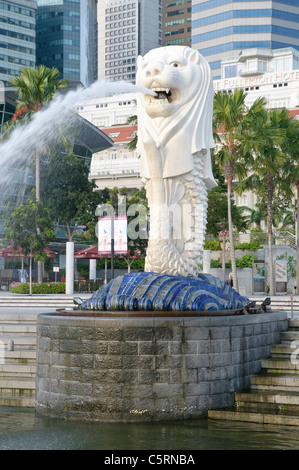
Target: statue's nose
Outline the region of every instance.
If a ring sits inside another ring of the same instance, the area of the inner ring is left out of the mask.
[[[160,62],[152,62],[148,64],[146,68],[146,75],[147,77],[160,75],[162,73],[163,69],[163,64]]]

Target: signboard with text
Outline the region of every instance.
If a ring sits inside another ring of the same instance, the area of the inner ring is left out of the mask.
[[[100,255],[111,255],[112,223],[111,217],[99,217],[98,222],[98,250]],[[127,217],[126,216],[122,217],[114,217],[114,254],[118,255],[123,254],[127,254],[128,249],[127,238]]]

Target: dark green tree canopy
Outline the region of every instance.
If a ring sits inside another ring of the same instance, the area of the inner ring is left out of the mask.
[[[95,182],[89,180],[89,168],[85,162],[71,153],[67,156],[57,153],[50,156],[48,162],[43,165],[41,171],[41,199],[49,210],[54,220],[58,221],[63,225],[67,238],[72,241],[78,225],[85,225],[95,218],[95,210],[101,199],[99,193],[95,192]]]
[[[34,198],[30,198],[26,204],[23,204],[16,207],[11,207],[5,217],[5,243],[8,244],[12,243],[16,249],[19,245],[25,255],[33,255],[37,259],[44,259],[44,248],[49,242],[55,238],[54,228],[54,224],[49,212],[41,202],[37,202]]]

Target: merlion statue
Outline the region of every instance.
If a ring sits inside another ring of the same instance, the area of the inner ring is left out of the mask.
[[[152,50],[138,61],[137,84],[150,90],[148,94],[140,93],[137,100],[138,120],[138,149],[142,159],[142,169],[141,174],[146,186],[150,209],[150,229],[145,272],[130,273],[117,277],[101,287],[93,296],[82,303],[81,310],[113,311],[113,315],[119,311],[139,311],[141,316],[150,311],[170,311],[177,312],[221,310],[242,309],[250,301],[240,296],[231,286],[208,274],[200,273],[206,227],[207,201],[207,191],[216,185],[211,168],[210,150],[214,145],[212,134],[213,89],[210,69],[206,61],[196,50],[182,46],[171,46]]]
[[[207,204],[207,191],[216,185],[212,172],[210,150],[214,145],[212,130],[213,96],[213,86],[210,67],[202,55],[196,50],[183,46],[169,46],[152,50],[143,57],[139,57],[136,83],[155,92],[156,96],[138,93],[137,104],[138,126],[138,143],[137,150],[141,156],[141,176],[145,183],[150,210],[150,229],[145,271],[183,276],[198,275],[202,259],[206,226]]]

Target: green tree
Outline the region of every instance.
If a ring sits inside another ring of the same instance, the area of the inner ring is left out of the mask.
[[[55,237],[53,220],[48,211],[40,201],[36,201],[30,198],[27,203],[10,209],[5,217],[5,243],[12,243],[15,249],[20,246],[25,256],[29,255],[30,259],[30,294],[32,294],[32,257],[36,260],[45,260],[46,258],[44,251],[45,246]]]
[[[217,145],[214,153],[217,162],[225,177],[227,189],[228,222],[230,245],[230,253],[234,288],[238,291],[238,282],[235,256],[233,232],[232,211],[231,206],[232,202],[232,186],[235,179],[242,179],[246,176],[248,164],[247,158],[250,154],[250,140],[246,138],[252,117],[260,112],[265,105],[265,99],[257,99],[249,110],[246,107],[245,101],[247,94],[241,89],[236,89],[233,93],[217,92],[214,96],[214,114],[213,123]]]
[[[273,227],[282,230],[294,230],[294,206],[289,204],[289,201],[285,201],[278,193],[273,201]],[[262,222],[267,223],[267,201],[263,198],[259,197],[255,205],[254,209],[248,209],[250,213],[248,221],[250,227],[262,231]]]
[[[292,183],[294,183],[296,171],[296,166],[290,155],[291,142],[295,139],[298,143],[298,126],[294,119],[290,118],[288,110],[282,109],[268,110],[264,109],[261,113],[252,120],[251,125],[250,138],[253,145],[254,157],[251,162],[250,176],[239,184],[239,191],[246,189],[255,190],[259,197],[265,199],[267,206],[267,223],[269,254],[269,275],[270,295],[274,295],[275,289],[272,248],[273,236],[273,204],[275,199],[283,201],[291,201],[293,196]]]
[[[208,192],[208,201],[207,224],[206,231],[207,235],[211,235],[216,238],[218,238],[219,233],[227,230],[228,228],[227,196],[222,187],[220,186],[214,188]],[[238,231],[244,231],[247,227],[248,217],[243,212],[248,211],[248,207],[237,207],[232,199],[231,206],[231,210],[233,227]]]
[[[72,153],[66,156],[59,154],[55,154],[51,155],[48,163],[42,167],[41,192],[41,200],[48,209],[53,218],[62,225],[66,236],[69,241],[73,241],[74,236],[79,225],[84,225],[89,224],[91,220],[94,220],[96,208],[101,201],[101,197],[99,193],[94,191],[96,185],[94,181],[89,181],[89,168],[83,160],[78,158]]]
[[[34,67],[26,67],[21,70],[19,76],[14,76],[9,82],[15,87],[18,99],[17,100],[17,109],[24,106],[28,107],[28,112],[34,112],[40,109],[44,105],[50,102],[56,92],[60,89],[66,88],[69,82],[67,79],[59,79],[60,74],[59,70],[53,67],[51,69],[43,65]]]

